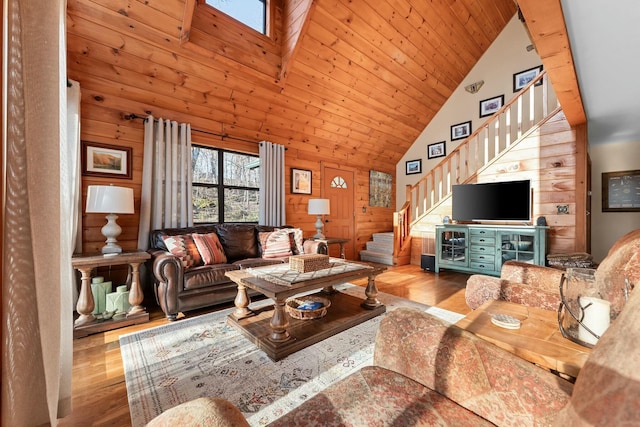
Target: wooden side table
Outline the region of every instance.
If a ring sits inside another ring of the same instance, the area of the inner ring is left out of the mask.
[[[312,240],[323,242],[328,245],[333,244],[339,244],[340,246],[340,258],[345,259],[345,253],[344,249],[346,242],[347,244],[350,240],[351,239],[343,238],[337,238],[327,237],[323,239],[312,238],[314,239]]]
[[[141,305],[144,299],[143,292],[140,283],[139,269],[140,265],[150,258],[150,254],[143,251],[134,252],[124,252],[114,255],[92,254],[80,254],[72,256],[72,266],[81,272],[81,287],[76,308],[79,316],[74,323],[74,338],[86,336],[90,334],[149,321],[149,314]],[[106,320],[98,319],[92,314],[95,307],[91,285],[91,273],[96,267],[119,265],[129,264],[129,274],[127,280],[129,292],[129,302],[131,306],[126,315]]]
[[[500,300],[489,300],[456,323],[457,326],[470,332],[524,359],[543,367],[571,377],[576,377],[592,350],[563,337],[560,331],[556,312]],[[521,320],[521,328],[512,330],[499,327],[491,323],[491,315],[500,313],[506,314]]]

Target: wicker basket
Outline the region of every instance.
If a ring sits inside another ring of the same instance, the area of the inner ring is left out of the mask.
[[[304,320],[320,319],[327,314],[327,310],[331,304],[330,300],[321,297],[313,296],[304,296],[306,297],[294,298],[289,298],[286,302],[285,308],[288,314],[295,319]],[[322,307],[315,309],[302,310],[297,308],[300,305],[306,301],[311,301],[323,303]]]
[[[296,271],[300,273],[305,273],[319,270],[323,269],[330,268],[331,264],[328,255],[318,254],[306,254],[302,255],[297,255],[289,257],[289,261],[290,269]]]

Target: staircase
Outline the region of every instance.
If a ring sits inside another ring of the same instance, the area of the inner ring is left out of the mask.
[[[393,259],[394,247],[394,232],[385,232],[381,233],[373,233],[373,240],[366,243],[366,250],[360,251],[360,259],[363,261],[373,262],[388,265],[394,265]]]
[[[367,250],[360,252],[362,260],[373,260],[364,258],[373,257],[387,260],[388,265],[402,265],[410,263],[411,253],[411,231],[418,223],[433,213],[437,213],[439,207],[449,200],[453,185],[475,182],[478,172],[489,165],[519,141],[535,129],[537,125],[559,109],[556,97],[550,85],[545,71],[543,71],[482,125],[414,185],[406,187],[406,201],[402,208],[394,214],[394,229],[392,233],[383,233],[385,242],[392,241],[394,245],[390,257],[388,252],[379,252],[373,248],[379,248],[375,240],[367,243]],[[442,215],[432,215],[436,220],[426,227],[422,223],[420,232],[432,234]],[[440,210],[451,208],[444,206]],[[372,244],[371,250],[368,243]]]

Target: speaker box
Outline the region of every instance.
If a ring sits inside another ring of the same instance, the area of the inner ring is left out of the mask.
[[[435,269],[435,255],[422,254],[421,257],[421,267],[423,270],[434,271]]]

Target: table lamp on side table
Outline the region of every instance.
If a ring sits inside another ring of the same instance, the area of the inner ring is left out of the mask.
[[[117,214],[134,214],[133,188],[119,187],[111,185],[98,185],[96,186],[88,186],[87,192],[86,213],[106,213],[107,224],[102,227],[101,232],[106,238],[106,244],[102,249],[102,254],[117,254],[122,252],[122,248],[117,243],[116,237],[121,234],[122,230],[120,226],[116,223]]]
[[[309,199],[308,208],[308,215],[317,215],[315,226],[317,233],[313,237],[316,239],[324,239],[325,237],[322,231],[323,228],[322,215],[326,215],[330,213],[330,203],[329,199]]]

